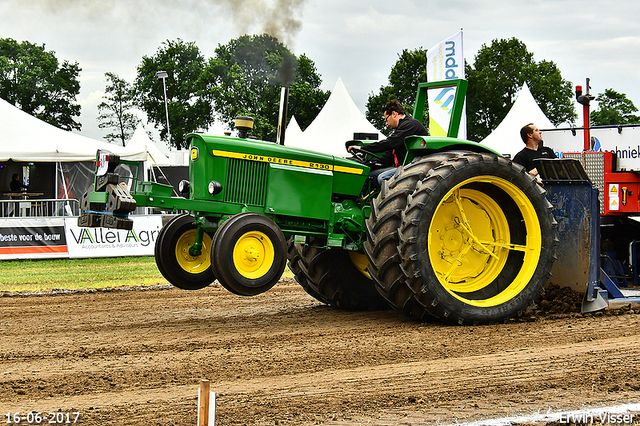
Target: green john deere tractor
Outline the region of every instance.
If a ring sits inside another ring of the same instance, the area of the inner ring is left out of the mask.
[[[79,225],[131,228],[129,212],[139,205],[179,213],[162,228],[155,245],[155,258],[162,275],[176,287],[189,290],[200,289],[218,280],[227,290],[240,295],[251,296],[267,291],[279,281],[287,262],[296,279],[308,294],[324,303],[349,310],[378,310],[390,307],[415,321],[436,318],[452,324],[482,324],[503,321],[520,313],[539,295],[548,277],[557,244],[556,223],[544,190],[518,165],[479,144],[451,137],[411,137],[406,140],[408,152],[405,164],[378,190],[366,190],[370,162],[376,160],[364,150],[353,160],[246,138],[250,120],[245,118],[236,123],[242,133],[239,138],[190,134],[186,137],[191,149],[189,180],[181,183],[182,196],[172,196],[172,186],[153,182],[135,181],[126,185],[114,170],[118,159],[108,153],[98,152],[95,184],[83,197]],[[467,81],[451,80],[443,85],[457,87],[449,135],[457,134]],[[413,116],[422,117],[428,87],[442,87],[443,83],[421,83]]]

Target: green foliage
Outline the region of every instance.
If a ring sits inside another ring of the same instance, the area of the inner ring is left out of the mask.
[[[104,101],[98,105],[99,117],[98,115],[99,128],[105,128],[112,129],[112,132],[106,135],[105,139],[111,142],[117,141],[126,147],[126,141],[130,139],[134,132],[137,125],[141,120],[136,115],[130,111],[135,108],[135,91],[131,84],[122,79],[116,74],[108,72],[104,74],[107,78],[107,85],[105,90]]]
[[[403,104],[409,115],[413,113],[417,92],[418,84],[427,81],[426,74],[427,51],[421,48],[414,50],[403,50],[398,59],[392,68],[389,77],[389,85],[380,87],[378,94],[370,94],[366,106],[366,117],[377,129],[385,129],[385,124],[382,118],[382,108],[391,100],[395,99]],[[424,124],[429,122],[425,112],[425,116],[422,120]]]
[[[149,121],[153,123],[155,127],[160,129],[160,137],[164,140],[169,140],[171,146],[178,148],[186,147],[185,137],[188,133],[206,130],[213,122],[210,88],[206,70],[206,61],[199,49],[193,42],[185,42],[179,39],[173,41],[169,40],[165,41],[154,56],[143,56],[141,63],[137,68],[137,75],[134,85],[138,98],[138,105],[147,115]],[[163,80],[156,77],[156,71],[167,71],[169,77],[165,79],[168,105],[170,136],[167,129]]]
[[[612,89],[606,89],[604,93],[599,94],[596,98],[598,105],[598,110],[591,112],[590,116],[591,124],[596,126],[599,125],[611,125],[634,124],[640,123],[640,116],[632,114],[638,111],[632,101],[628,99],[626,95],[615,91]]]
[[[245,115],[254,117],[254,128],[250,134],[258,139],[275,141],[276,137],[281,86],[290,84],[289,103],[289,115],[295,114],[298,122],[302,129],[309,125],[327,100],[329,93],[319,89],[321,81],[314,64],[309,58],[303,55],[298,59],[281,43],[269,34],[261,35],[245,35],[231,41],[226,45],[219,45],[215,52],[215,57],[209,61],[208,76],[216,111],[222,121],[230,128],[234,128],[234,121],[237,116]]]
[[[571,83],[563,79],[555,63],[548,61],[535,62],[532,54],[527,49],[524,43],[514,38],[494,40],[490,46],[483,45],[476,55],[473,66],[466,65],[465,70],[469,85],[467,96],[468,137],[472,140],[480,140],[487,136],[504,118],[513,104],[518,89],[526,82],[540,107],[554,125],[574,121],[577,116],[573,106],[573,91]],[[523,122],[527,122],[527,118],[523,116]]]
[[[76,103],[76,98],[79,93],[80,87],[78,77],[81,70],[76,62],[72,64],[67,61],[60,64],[53,51],[46,51],[44,44],[39,46],[26,41],[19,43],[12,39],[0,39],[0,97],[27,113],[64,130],[80,130],[81,124],[73,120],[80,115],[80,105]]]
[[[288,111],[290,117],[295,114],[296,119],[302,130],[306,129],[316,117],[328,99],[331,92],[321,90],[320,87],[322,81],[313,61],[303,54],[297,60],[297,67],[295,70],[295,80],[290,86]]]

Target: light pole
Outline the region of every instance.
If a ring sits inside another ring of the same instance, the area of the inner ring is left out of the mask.
[[[158,79],[162,79],[163,85],[164,94],[165,108],[167,127],[168,141],[170,147],[171,136],[170,131],[168,109],[167,97],[165,80],[168,76],[168,73],[165,71],[159,71],[154,75]]]

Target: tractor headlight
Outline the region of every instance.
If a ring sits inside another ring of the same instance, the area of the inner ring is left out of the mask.
[[[180,193],[184,195],[188,195],[190,187],[190,181],[186,180],[180,180],[178,188]]]
[[[222,186],[219,182],[215,181],[211,181],[208,185],[208,191],[212,196],[217,194],[221,192],[222,190]]]

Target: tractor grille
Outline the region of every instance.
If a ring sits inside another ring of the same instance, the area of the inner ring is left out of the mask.
[[[229,159],[224,201],[226,202],[260,206],[265,205],[266,194],[268,163],[255,162],[251,161],[235,159]]]

